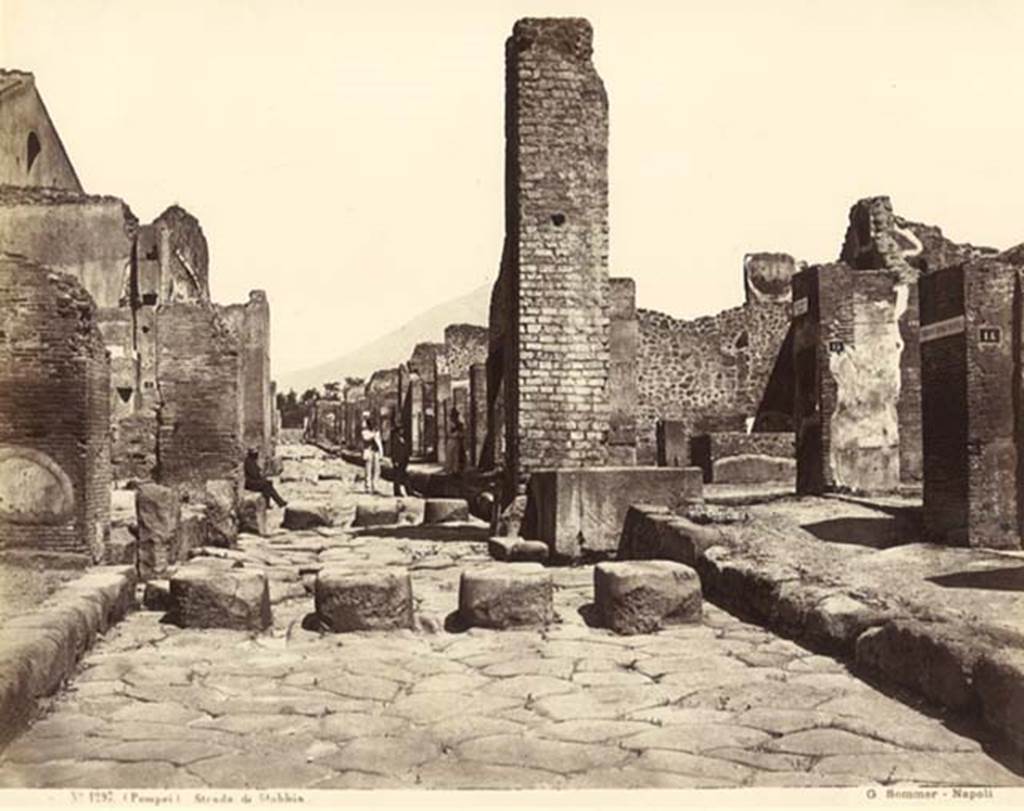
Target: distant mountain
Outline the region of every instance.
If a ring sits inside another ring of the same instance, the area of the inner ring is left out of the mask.
[[[423,342],[443,342],[445,327],[451,324],[466,323],[487,326],[492,285],[488,283],[462,296],[440,304],[418,316],[400,328],[377,339],[345,355],[318,365],[282,374],[277,377],[277,390],[284,393],[293,388],[299,394],[309,388],[321,389],[325,381],[339,380],[347,376],[368,377],[376,370],[393,367],[408,360],[416,344]]]

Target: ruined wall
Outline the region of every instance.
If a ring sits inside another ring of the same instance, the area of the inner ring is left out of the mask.
[[[258,448],[262,460],[269,460],[274,454],[272,434],[273,430],[273,402],[271,390],[270,357],[270,312],[266,293],[261,290],[250,291],[247,303],[219,307],[221,313],[236,334],[241,347],[242,381],[241,401],[243,434],[242,440],[246,448]]]
[[[94,302],[76,279],[22,259],[0,255],[0,378],[0,546],[78,555],[86,562],[100,562],[109,530],[110,508],[110,371],[104,342],[97,326]]]
[[[206,480],[222,478],[240,479],[243,454],[241,408],[242,363],[240,347],[228,324],[212,304],[162,304],[157,310],[159,385],[161,404],[159,415],[157,482],[201,494]]]
[[[883,270],[855,270],[840,264],[813,267],[794,276],[793,292],[798,493],[815,493],[836,489],[870,493],[896,490],[900,484],[900,428],[898,407],[903,379],[901,363],[917,363],[906,353],[900,322],[907,317],[913,283],[902,281],[899,272]]]
[[[728,432],[713,432],[706,434],[699,434],[691,439],[689,463],[702,469],[705,482],[738,483],[741,478],[744,483],[775,482],[795,485],[795,435],[788,432],[760,433]]]
[[[49,187],[81,192],[82,187],[36,87],[33,75],[27,72],[0,69],[0,185]]]
[[[538,467],[603,465],[607,462],[609,342],[608,288],[608,106],[604,87],[591,62],[593,32],[588,22],[581,19],[524,19],[517,22],[506,48],[506,257],[511,326],[505,330],[504,365],[506,440],[506,467],[510,482],[519,483],[520,475]]]
[[[89,293],[99,309],[114,308],[127,303],[137,220],[125,204],[117,198],[94,196],[53,189],[16,188],[0,186],[0,250],[25,256],[54,270],[68,273],[76,277]]]
[[[790,308],[787,303],[770,301],[733,308],[715,315],[691,320],[681,320],[659,312],[641,309],[637,311],[639,325],[637,451],[640,464],[653,464],[656,460],[656,422],[660,419],[681,423],[687,436],[714,430],[745,430],[748,419],[757,417],[789,328]],[[782,413],[773,421],[768,430],[786,430],[790,425]]]
[[[791,301],[791,279],[798,269],[797,263],[791,255],[783,253],[757,252],[744,255],[743,263],[744,285],[747,304],[770,302],[780,303]]]
[[[486,363],[477,363],[470,366],[469,383],[469,399],[468,430],[469,438],[467,452],[467,462],[470,467],[479,468],[485,467],[484,448],[488,427],[488,407],[487,374]]]
[[[467,324],[454,324],[446,327],[444,333],[445,353],[448,367],[452,380],[468,380],[470,365],[485,362],[488,350],[488,328]]]
[[[424,406],[423,415],[423,446],[421,452],[422,458],[435,458],[438,444],[438,431],[436,407],[435,381],[437,357],[446,352],[444,343],[420,343],[415,346],[411,357],[407,364],[410,370],[416,372],[422,381]]]
[[[990,259],[981,259],[930,274],[921,280],[921,333],[924,466],[924,539],[952,545],[1021,549],[1021,509],[1024,479],[1021,474],[1024,457],[1021,451],[1021,267]]]
[[[610,408],[608,441],[609,463],[613,465],[635,465],[637,461],[637,413],[639,402],[638,375],[639,325],[635,303],[635,282],[628,278],[611,278],[609,282],[609,359],[608,394]]]
[[[400,376],[398,367],[384,370],[378,370],[372,375],[366,385],[366,398],[369,404],[367,409],[375,419],[378,428],[381,432],[385,453],[390,454],[390,434],[393,421],[399,414],[399,380]]]
[[[171,205],[153,222],[152,227],[158,235],[159,248],[157,258],[160,264],[161,276],[160,300],[166,302],[209,300],[209,261],[207,241],[198,220],[179,205]]]

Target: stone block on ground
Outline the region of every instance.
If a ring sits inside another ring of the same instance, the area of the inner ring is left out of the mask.
[[[496,560],[508,562],[537,562],[542,563],[547,560],[549,552],[547,545],[540,541],[531,541],[514,538],[496,537],[489,539],[488,546],[490,556]]]
[[[644,561],[602,562],[594,568],[594,599],[602,624],[620,634],[650,633],[666,625],[700,621],[702,614],[702,597],[700,579],[692,568],[674,561],[654,560]]]
[[[237,543],[238,531],[238,490],[235,482],[229,479],[216,479],[205,482],[204,502],[206,506],[206,544],[223,547],[232,547]]]
[[[140,577],[147,579],[166,574],[169,568],[177,559],[178,532],[181,515],[181,502],[178,494],[174,489],[153,483],[146,483],[139,486],[135,493],[138,536],[138,568]]]
[[[335,632],[413,628],[413,606],[411,580],[407,570],[396,568],[387,568],[379,570],[355,570],[339,566],[330,566],[319,570],[314,587],[315,610],[323,623]]]
[[[1019,765],[1024,765],[1024,652],[1017,650],[1005,650],[997,652],[987,653],[979,658],[974,669],[974,687],[979,699],[982,716],[988,725],[999,732],[1012,749]]]
[[[468,503],[463,499],[441,498],[429,498],[425,501],[423,522],[425,525],[438,524],[450,521],[469,521]]]
[[[636,503],[650,503],[674,509],[703,498],[703,478],[700,468],[647,467],[594,468],[539,470],[531,475],[528,488],[528,506],[522,534],[526,538],[541,540],[548,544],[553,559],[579,559],[612,555],[618,549],[628,507]]]
[[[177,561],[183,561],[189,558],[192,550],[206,544],[207,532],[206,506],[201,504],[183,504],[182,508],[181,519],[179,526],[177,556]]]
[[[253,631],[265,630],[271,623],[271,612],[267,579],[262,572],[245,569],[218,570],[192,562],[179,570],[170,578],[170,614],[173,621],[182,627],[199,628],[220,628]]]
[[[742,454],[715,460],[712,464],[712,481],[718,484],[748,484],[779,483],[790,484],[796,481],[796,459],[770,456],[762,454]]]
[[[552,596],[553,586],[551,574],[538,563],[500,563],[461,573],[459,593],[459,614],[465,625],[501,629],[519,626],[547,625],[553,618]]]
[[[386,526],[399,524],[405,511],[400,498],[366,496],[357,500],[352,526],[357,527]]]
[[[333,518],[329,505],[310,502],[292,502],[285,508],[282,525],[286,529],[295,530],[312,529],[318,527],[333,526]]]
[[[253,492],[244,492],[239,500],[238,511],[239,531],[266,537],[268,533],[267,512],[266,501],[261,494]]]
[[[497,537],[516,537],[520,536],[527,505],[527,496],[518,496],[502,511],[495,510],[492,520],[492,532]]]
[[[171,609],[170,590],[169,580],[150,580],[145,584],[142,601],[143,606],[146,610],[166,612]]]
[[[104,562],[109,565],[137,565],[138,540],[136,536],[137,528],[124,525],[111,526],[111,532],[104,551]]]

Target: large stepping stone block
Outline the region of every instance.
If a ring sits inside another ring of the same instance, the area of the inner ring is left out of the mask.
[[[460,579],[459,602],[459,614],[465,625],[497,629],[525,626],[547,625],[553,618],[552,594],[553,586],[551,574],[539,563],[498,563],[477,570],[463,572]]]
[[[178,556],[178,534],[181,517],[181,502],[178,493],[172,488],[153,483],[146,483],[139,486],[135,494],[136,515],[138,534],[138,569],[141,579],[147,579],[165,575]]]
[[[620,634],[636,634],[653,632],[666,625],[701,621],[702,613],[702,597],[700,580],[695,570],[675,561],[645,561],[603,562],[594,568],[594,594],[598,615],[605,626]]]
[[[413,627],[413,605],[411,579],[407,571],[398,567],[379,570],[356,570],[340,566],[327,566],[318,572],[314,589],[315,611],[320,618],[333,632],[344,632],[374,630],[388,630]]]
[[[207,566],[191,563],[179,569],[170,579],[170,614],[173,621],[182,627],[199,628],[220,628],[253,631],[262,631],[271,625],[271,611],[267,578],[262,572],[245,569],[218,570]]]
[[[436,524],[452,521],[469,521],[468,503],[462,499],[451,499],[429,498],[425,501],[423,522],[425,525]]]
[[[528,502],[522,529],[522,537],[544,541],[550,547],[552,560],[576,560],[613,555],[617,549],[629,506],[638,502],[663,505],[671,509],[701,500],[703,495],[703,478],[701,468],[645,467],[592,468],[539,470],[531,475],[528,487]]]
[[[285,509],[282,525],[285,529],[295,530],[312,529],[318,527],[328,527],[333,525],[333,516],[328,505],[308,502],[292,502]]]
[[[229,479],[215,479],[206,481],[203,501],[206,507],[206,545],[228,548],[234,547],[237,543],[239,527],[238,516],[238,489],[236,483]]]
[[[261,494],[253,492],[246,492],[241,495],[238,507],[239,530],[264,537],[268,535],[267,510],[266,501]]]
[[[530,541],[517,538],[493,537],[488,540],[488,548],[490,556],[496,560],[510,562],[536,562],[541,563],[546,562],[549,552],[547,545],[539,541]]]

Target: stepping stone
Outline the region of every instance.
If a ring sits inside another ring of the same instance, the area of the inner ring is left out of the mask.
[[[458,521],[463,522],[469,520],[468,503],[462,499],[444,499],[428,498],[425,502],[423,523],[427,525],[432,524],[438,524],[451,521]]]
[[[323,526],[331,526],[334,522],[328,505],[307,502],[289,504],[285,509],[282,525],[285,529],[295,530],[310,529]]]
[[[244,569],[220,570],[200,565],[191,564],[181,568],[170,578],[170,613],[174,622],[182,627],[197,628],[221,628],[254,631],[264,630],[271,625],[271,612],[267,579],[262,572]]]
[[[181,515],[180,498],[174,489],[153,483],[144,483],[139,486],[135,493],[138,534],[138,562],[140,578],[147,579],[165,575],[169,567],[177,558],[178,532]]]
[[[129,527],[123,525],[111,526],[111,534],[104,551],[104,562],[108,565],[136,565],[138,550],[138,541],[135,535]]]
[[[403,510],[403,505],[398,499],[384,497],[380,498],[368,498],[357,502],[352,526],[357,527],[386,526],[398,524]]]
[[[502,563],[493,564],[471,572],[463,572],[460,579],[459,600],[459,614],[465,623],[472,626],[500,629],[521,626],[547,625],[553,618],[552,597],[553,585],[550,573],[537,563]]]
[[[411,580],[407,571],[397,568],[370,570],[354,570],[348,567],[326,566],[317,574],[314,590],[315,609],[318,616],[334,632],[370,630],[383,630],[413,627],[413,606]]]
[[[178,533],[178,545],[177,560],[182,561],[188,558],[192,550],[205,545],[207,537],[207,509],[205,505],[197,504],[183,504]]]
[[[594,568],[594,596],[597,610],[603,624],[620,634],[650,633],[666,625],[701,621],[702,613],[702,595],[699,577],[691,567],[671,560],[604,562]]]
[[[260,493],[246,492],[241,496],[238,507],[238,514],[239,530],[264,537],[268,535],[267,512],[266,501]]]
[[[488,547],[491,557],[496,560],[510,562],[537,562],[542,563],[548,560],[549,548],[544,542],[515,538],[495,537],[488,540]]]
[[[165,612],[171,609],[169,580],[151,580],[145,584],[142,602],[145,609],[152,611],[160,611]]]

